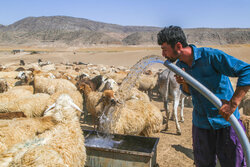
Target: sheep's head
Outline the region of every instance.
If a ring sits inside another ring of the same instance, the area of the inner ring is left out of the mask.
[[[16,78],[16,79],[20,79],[23,85],[24,84],[29,84],[34,80],[34,76],[32,71],[20,71],[17,77]]]
[[[92,91],[91,87],[86,83],[84,81],[80,80],[76,83],[76,86],[78,90],[79,91],[81,92],[79,93],[85,94]]]
[[[117,91],[119,87],[118,86],[117,82],[113,79],[109,78],[108,78],[103,82],[105,83],[104,88],[104,90],[112,90]]]
[[[66,94],[62,94],[56,101],[53,105],[52,105],[44,112],[44,116],[52,116],[57,121],[61,122],[67,120],[75,120],[73,119],[79,120],[77,114],[76,110],[82,112],[80,108],[75,104],[70,96]]]
[[[117,104],[118,100],[116,98],[113,90],[106,90],[103,92],[102,99],[104,106],[113,106]]]

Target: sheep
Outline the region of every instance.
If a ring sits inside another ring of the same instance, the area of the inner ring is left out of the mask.
[[[146,102],[141,100],[132,99],[125,101],[122,106],[116,98],[115,98],[113,94],[109,92],[105,94],[103,101],[105,101],[104,106],[103,114],[100,119],[100,130],[109,133],[113,133],[133,135],[151,136],[152,134],[160,131],[162,127],[163,117],[160,110],[154,105],[150,102]]]
[[[119,86],[127,75],[129,73],[124,71],[120,71],[115,73],[114,72],[112,73],[107,74],[106,77],[114,79],[116,82],[116,84],[117,82]]]
[[[102,96],[102,93],[100,92],[96,92],[91,89],[89,85],[83,82],[78,82],[77,86],[78,90],[82,93],[84,97],[84,101],[86,106],[87,111],[91,114],[93,123],[94,124],[94,128],[96,128],[96,124],[98,127],[97,120],[101,113],[102,109],[101,105],[100,104]]]
[[[34,89],[32,85],[23,85],[19,86],[16,86],[12,87],[9,91],[15,92],[13,91],[17,90],[25,90],[30,92],[31,93],[35,92],[34,91]]]
[[[39,117],[35,118],[18,118],[10,120],[0,120],[0,137],[1,135],[0,142],[0,153],[7,150],[16,144],[28,139],[35,137],[37,134],[42,133],[50,128],[56,124],[56,121],[51,117]]]
[[[34,76],[38,76],[48,78],[54,79],[57,77],[51,72],[44,72],[37,70],[39,71],[35,70],[30,70],[26,71],[20,71],[17,77],[15,78],[20,80],[20,85],[33,85],[34,83],[33,84],[34,80]]]
[[[48,64],[50,65],[41,66],[41,70],[45,72],[53,71],[56,70],[55,65],[53,64]]]
[[[70,96],[73,100],[74,104],[75,104],[81,109],[79,110],[83,110],[83,98],[80,92],[78,91],[71,91],[65,90],[61,92],[57,92],[50,96],[50,97],[47,103],[47,108],[48,108],[55,103],[59,96],[63,95],[61,94],[66,94]],[[77,114],[80,119],[80,117],[81,113],[79,111],[78,114]]]
[[[38,59],[38,65],[41,67],[48,65],[52,64],[50,63],[52,62],[48,61],[45,62],[40,59]]]
[[[15,71],[20,71],[18,72],[22,71],[25,71],[25,68],[21,67],[17,67],[19,68],[15,69]]]
[[[4,71],[6,68],[6,67],[0,64],[0,71]]]
[[[20,64],[21,66],[25,66],[25,64],[24,60],[20,60]]]
[[[135,99],[147,102],[150,102],[150,98],[149,98],[148,94],[145,93],[141,91],[134,87],[135,88],[132,88],[129,92],[129,96],[124,100],[127,101],[125,100]]]
[[[15,78],[17,79],[21,80],[20,81],[19,85],[29,85],[33,80],[33,72],[31,71],[21,71],[17,74],[19,75]]]
[[[58,92],[66,90],[76,91],[77,89],[75,85],[69,81],[64,79],[53,79],[47,78],[36,76],[34,78],[34,85],[35,93],[46,93],[50,94],[50,95],[55,93]]]
[[[102,84],[99,88],[98,91],[104,92],[103,91],[105,90],[109,90],[118,91],[119,87],[115,80],[111,78],[107,78],[105,79],[104,79]]]
[[[250,92],[247,92],[247,93],[242,100],[239,106],[239,110],[241,108],[243,108],[243,114],[247,115],[248,117],[250,114]]]
[[[4,113],[13,112],[23,112],[25,116],[30,117],[40,117],[43,113],[47,107],[47,104],[50,97],[50,95],[43,93],[39,93],[37,94],[30,94],[24,97],[13,99],[9,101],[3,102],[0,105],[0,112],[6,112]]]
[[[86,150],[84,144],[84,139],[83,135],[77,115],[75,111],[73,100],[67,95],[63,94],[57,100],[54,108],[48,111],[45,116],[51,116],[56,120],[57,124],[53,126],[48,130],[38,135],[31,139],[25,141],[21,143],[15,145],[11,148],[1,154],[0,155],[0,166],[7,166],[11,165],[16,166],[74,166],[79,167],[85,165],[86,157]]]
[[[250,140],[250,116],[249,115],[241,114],[240,119],[241,121],[242,119],[242,124],[244,125],[246,134],[249,140]]]
[[[159,89],[159,91],[163,99],[165,111],[166,111],[166,123],[165,130],[168,130],[168,121],[170,117],[170,113],[168,109],[168,100],[170,100],[172,98],[174,102],[173,105],[173,110],[172,117],[174,116],[175,121],[176,125],[177,133],[179,135],[181,135],[181,131],[177,116],[177,109],[179,104],[180,98],[181,100],[181,122],[184,122],[183,110],[184,106],[184,100],[185,96],[182,93],[180,89],[180,85],[177,82],[174,76],[174,72],[170,71],[169,69],[165,69],[165,70],[159,73],[158,81],[157,81]]]
[[[103,83],[104,78],[102,77],[104,76],[99,75],[91,79],[87,77],[84,78],[77,81],[76,85],[78,85],[82,82],[89,85],[92,90],[94,91],[99,90]]]
[[[12,71],[8,72],[0,72],[0,78],[12,78],[12,79],[16,78],[19,72],[15,71]]]
[[[30,90],[22,89],[12,89],[14,88],[11,89],[6,92],[0,94],[0,106],[2,103],[6,103],[12,101],[13,99],[20,98],[27,96],[32,94],[33,92],[28,91]]]
[[[155,87],[157,82],[158,77],[157,73],[153,75],[152,71],[146,71],[146,73],[145,74],[141,74],[139,77],[138,81],[136,83],[136,87],[140,90],[146,92],[149,96],[151,101],[152,94],[153,96],[152,91]]]
[[[74,100],[74,103],[77,104],[82,111],[83,107],[83,100],[82,96],[79,91],[71,91],[67,90],[67,89],[60,92],[56,92],[56,93],[50,96],[50,95],[43,93],[32,94],[33,90],[32,86],[16,86],[7,92],[0,95],[0,112],[23,112],[25,116],[30,117],[37,117],[42,115],[46,108],[47,108],[52,105],[61,94],[67,94],[71,96]],[[22,94],[18,95],[18,93],[19,92]],[[79,112],[79,116],[80,118],[80,114]]]
[[[8,89],[8,85],[6,80],[5,79],[1,79],[0,77],[0,93],[6,92]]]

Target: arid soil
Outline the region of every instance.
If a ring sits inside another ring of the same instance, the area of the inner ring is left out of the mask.
[[[38,48],[24,48],[26,50],[40,51],[40,54],[30,54],[30,52],[24,52],[16,54],[11,53],[11,49],[24,49],[22,48],[14,47],[0,47],[0,65],[15,64],[19,64],[20,59],[21,59],[28,63],[35,62],[39,59],[56,63],[68,63],[79,62],[97,64],[104,64],[118,66],[125,66],[130,67],[143,57],[154,54],[155,55],[161,55],[160,47],[119,47],[85,48]],[[157,133],[153,136],[160,138],[157,149],[157,162],[160,167],[176,167],[178,166],[183,167],[187,166],[188,167],[193,166],[192,139],[191,126],[192,128],[192,108],[184,108],[184,115],[185,119],[184,123],[180,123],[182,133],[180,136],[176,134],[176,130],[174,121],[170,121],[170,126],[169,131]],[[250,45],[235,45],[231,46],[212,46],[222,50],[229,54],[238,58],[246,62],[250,63]],[[153,99],[153,103],[161,109],[164,116],[165,114],[163,104],[160,99]],[[155,64],[152,68],[166,68],[159,64]],[[89,129],[93,129],[93,126],[85,123],[84,126]],[[235,86],[236,79],[232,79]],[[170,109],[172,109],[172,105],[170,105]]]

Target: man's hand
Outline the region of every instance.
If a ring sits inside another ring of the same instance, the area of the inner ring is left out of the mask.
[[[182,84],[182,90],[187,93],[189,94],[190,93],[188,84],[186,82],[183,77],[182,77],[178,75],[174,75],[177,82],[177,83]],[[186,71],[184,70],[186,69],[182,68],[183,71]]]
[[[235,93],[234,94],[230,101],[225,100],[221,100],[223,104],[219,111],[219,114],[228,121],[231,114],[235,111],[237,107],[240,103],[242,99],[248,91],[250,88],[250,86],[239,86],[241,87],[236,87]]]
[[[231,103],[233,102],[225,100],[221,100],[223,104],[222,105],[222,106],[219,111],[219,114],[222,115],[223,118],[227,121],[229,121],[229,119],[231,115],[236,109],[237,107],[238,106]]]
[[[177,83],[182,84],[186,83],[183,77],[180,76],[175,74],[176,75],[174,75],[177,82]],[[182,68],[183,71],[186,71],[184,70],[186,69]]]

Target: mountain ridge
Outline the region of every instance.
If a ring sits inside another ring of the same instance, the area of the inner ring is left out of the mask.
[[[5,26],[0,24],[0,44],[5,45],[11,44],[16,45],[54,45],[61,44],[70,46],[99,45],[157,45],[157,34],[163,27],[141,26],[124,26],[120,25],[94,21],[83,18],[78,18],[67,16],[42,16],[40,17],[27,17],[17,21],[12,24]],[[189,43],[205,45],[210,45],[215,44],[219,45],[230,44],[241,44],[250,43],[250,28],[187,28],[189,29],[184,29]]]

